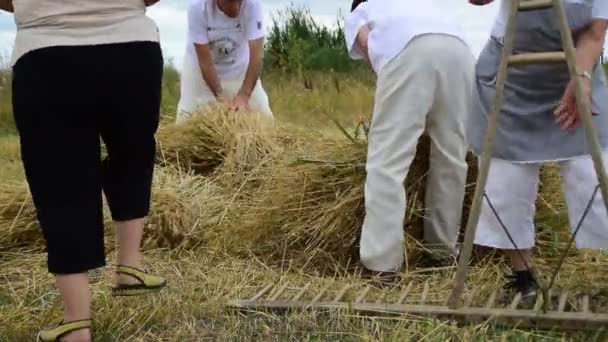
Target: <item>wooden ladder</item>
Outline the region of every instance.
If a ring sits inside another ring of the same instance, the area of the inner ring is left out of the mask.
[[[582,120],[588,142],[591,149],[591,155],[605,205],[608,212],[608,183],[597,133],[593,125],[590,104],[582,100],[584,95],[583,85],[576,69],[575,48],[564,5],[562,0],[512,0],[507,24],[499,70],[497,75],[496,94],[492,111],[489,116],[489,121],[473,201],[467,223],[464,240],[453,289],[448,302],[450,308],[455,309],[462,305],[461,298],[464,290],[478,222],[486,185],[491,158],[494,146],[499,114],[503,104],[504,85],[506,80],[508,67],[513,65],[532,64],[567,63],[571,79],[575,80],[575,90],[577,101],[577,107],[582,116]],[[559,20],[563,50],[558,52],[531,53],[512,55],[517,17],[520,12],[547,9],[554,8]]]

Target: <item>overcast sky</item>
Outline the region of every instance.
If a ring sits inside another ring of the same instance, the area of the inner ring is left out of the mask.
[[[160,29],[163,49],[167,58],[172,58],[177,65],[181,64],[185,48],[186,26],[186,8],[190,0],[162,0],[158,4],[149,9],[148,15],[156,21]],[[488,36],[497,11],[498,0],[493,4],[485,6],[471,6],[464,0],[433,0],[440,2],[444,10],[452,13],[461,20],[465,27],[468,41],[476,54],[480,51]],[[351,0],[263,0],[266,10],[267,19],[276,16],[280,10],[292,3],[298,6],[307,6],[318,21],[327,25],[334,25],[339,15],[346,15],[350,8]],[[15,28],[12,16],[2,13],[0,17],[0,54],[6,58],[12,50]],[[268,19],[267,26],[271,23]]]

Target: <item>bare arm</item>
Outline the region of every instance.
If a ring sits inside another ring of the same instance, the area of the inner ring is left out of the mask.
[[[214,66],[210,50],[208,45],[195,44],[195,49],[197,54],[199,66],[201,70],[203,78],[215,96],[217,98],[221,97],[223,90],[215,66]]]
[[[363,25],[365,26],[362,26],[358,33],[356,38],[356,42],[359,46],[367,63],[371,68],[372,66],[369,54],[368,42],[370,30],[368,25]]]
[[[583,89],[585,96],[582,100],[587,101],[590,106],[592,92],[592,81],[593,71],[600,58],[602,51],[608,27],[608,20],[593,20],[589,27],[579,33],[576,42],[576,69],[582,79]],[[561,125],[563,129],[568,130],[574,129],[579,127],[581,120],[581,114],[577,108],[575,85],[574,80],[571,80],[568,85],[557,109],[555,110],[556,122]]]
[[[587,72],[591,74],[599,60],[602,52],[606,36],[606,32],[608,29],[608,20],[594,20],[587,29],[580,34],[576,43],[576,56],[578,71],[581,72]]]
[[[260,39],[253,40],[249,42],[250,51],[249,62],[245,78],[241,87],[238,93],[239,96],[244,96],[249,98],[255,87],[257,82],[261,75],[263,67],[263,63],[264,53],[263,49],[264,45],[264,38],[258,38]]]
[[[13,5],[13,0],[0,0],[0,10],[3,10],[8,12],[13,13],[14,10]]]

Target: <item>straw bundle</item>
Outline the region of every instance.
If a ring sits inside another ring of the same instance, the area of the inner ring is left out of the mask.
[[[28,245],[42,245],[42,237],[40,233],[34,205],[30,195],[27,183],[19,182],[13,182],[9,183],[0,183],[0,246],[3,248]]]
[[[367,147],[365,143],[351,143],[339,138],[307,139],[310,137],[302,136],[303,141],[301,149],[285,155],[273,164],[273,170],[265,175],[264,183],[239,214],[247,224],[242,228],[240,244],[247,240],[247,248],[270,254],[285,253],[282,246],[296,253],[304,252],[309,255],[319,252],[340,259],[354,257],[364,215],[364,199],[365,167]],[[417,154],[405,183],[408,202],[404,229],[414,238],[421,238],[424,209],[424,196],[428,166],[429,139],[425,136],[419,143]],[[470,178],[475,178],[476,166],[470,169]],[[470,202],[471,191],[468,190],[466,203]]]
[[[184,123],[164,127],[160,129],[158,135],[160,160],[169,164],[175,164],[187,170],[193,170],[199,174],[206,175],[212,174],[219,166],[224,167],[226,171],[237,173],[246,172],[254,168],[273,151],[274,144],[272,142],[273,126],[272,121],[262,116],[251,113],[240,113],[228,111],[219,106],[205,109],[199,112]]]
[[[167,248],[192,248],[204,242],[207,229],[218,224],[218,216],[222,211],[223,200],[218,187],[210,181],[195,175],[182,173],[166,168],[156,168],[152,192],[152,209],[145,230],[143,245],[150,248],[160,247]]]
[[[20,150],[19,139],[14,137],[0,137],[0,162],[4,163],[5,162],[20,162],[21,158],[21,154]]]

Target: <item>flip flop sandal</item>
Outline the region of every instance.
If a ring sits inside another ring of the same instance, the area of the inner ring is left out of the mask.
[[[92,329],[92,320],[88,319],[86,320],[80,320],[76,321],[66,322],[61,321],[55,328],[47,329],[40,331],[37,338],[37,341],[44,342],[57,342],[61,341],[61,338],[71,333],[79,330],[88,329]]]
[[[119,265],[117,268],[116,273],[126,275],[138,280],[141,283],[135,284],[119,284],[112,288],[112,296],[134,296],[143,295],[155,291],[157,291],[166,286],[166,280],[161,277],[149,274],[142,270],[127,266]]]

